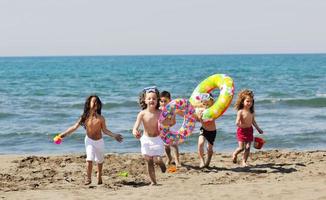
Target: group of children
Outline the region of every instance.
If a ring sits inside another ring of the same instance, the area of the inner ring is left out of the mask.
[[[156,87],[148,87],[143,89],[139,97],[139,104],[142,110],[138,114],[132,132],[135,138],[139,139],[141,144],[141,152],[146,162],[148,174],[152,185],[157,185],[154,164],[158,165],[163,173],[166,171],[166,165],[170,165],[172,162],[171,148],[172,150],[176,167],[181,167],[181,163],[179,159],[179,150],[177,144],[165,144],[159,136],[158,121],[161,113],[160,109],[168,104],[171,100],[171,94],[166,91],[160,93]],[[104,160],[104,145],[102,133],[106,134],[120,142],[123,140],[122,135],[113,133],[107,129],[105,120],[101,113],[102,104],[98,96],[93,95],[87,98],[84,107],[84,112],[75,124],[59,135],[61,139],[74,132],[79,126],[83,126],[86,131],[85,141],[87,170],[87,178],[84,185],[91,184],[91,175],[93,162],[96,162],[98,167],[97,174],[98,184],[102,184],[102,168]],[[242,166],[248,166],[247,161],[249,156],[251,143],[253,140],[253,125],[259,133],[263,133],[255,121],[254,110],[254,95],[252,91],[248,90],[243,90],[238,94],[238,98],[234,106],[238,110],[236,119],[238,147],[232,155],[232,162],[237,163],[237,155],[243,151]],[[213,146],[217,134],[215,120],[206,122],[202,121],[202,115],[203,109],[210,107],[214,104],[214,98],[210,93],[207,97],[202,99],[203,108],[196,115],[196,119],[201,123],[200,134],[198,140],[198,147],[199,167],[202,168],[209,166],[213,153]],[[176,122],[176,114],[166,124],[173,126]],[[204,145],[207,140],[207,156],[205,162],[204,155]],[[164,149],[167,157],[166,164],[163,161]],[[140,126],[143,126],[143,131],[139,131]],[[182,113],[175,113],[182,116]]]

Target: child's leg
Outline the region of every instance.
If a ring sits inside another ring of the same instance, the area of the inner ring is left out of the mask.
[[[245,145],[245,150],[243,156],[243,164],[244,166],[248,166],[247,162],[248,156],[249,158],[250,150],[251,142],[246,142]]]
[[[171,151],[170,145],[164,145],[165,149],[165,152],[167,156],[167,160],[168,159],[166,163],[167,165],[171,164],[172,160]]]
[[[234,152],[232,158],[233,163],[237,163],[237,155],[244,150],[244,142],[239,141],[238,144],[239,146],[238,147]]]
[[[97,174],[98,182],[99,185],[102,184],[102,173],[103,163],[98,163],[98,170]]]
[[[154,161],[158,166],[159,164],[159,166],[161,169],[162,173],[165,173],[166,169],[166,167],[164,163],[162,158],[160,157],[162,156],[156,156]]]
[[[198,139],[198,154],[200,162],[199,168],[200,166],[200,168],[204,167],[205,163],[204,158],[204,146],[205,140],[204,136],[200,135]]]
[[[156,182],[155,171],[154,166],[154,162],[153,157],[147,156],[145,154],[145,160],[147,163],[147,168],[149,176],[151,181],[151,185],[155,185],[157,184]]]
[[[213,153],[213,145],[208,142],[207,145],[207,159],[205,165],[205,167],[208,167],[210,163]]]
[[[179,152],[178,145],[176,144],[174,145],[172,145],[174,152],[174,156],[176,167],[181,167],[181,164],[179,158]]]
[[[87,180],[85,181],[85,185],[89,185],[91,182],[91,178],[92,168],[93,164],[92,161],[86,161],[87,169]]]

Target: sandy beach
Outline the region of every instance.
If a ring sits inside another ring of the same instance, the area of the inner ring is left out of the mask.
[[[0,199],[125,199],[241,199],[245,198],[256,199],[326,199],[326,151],[317,151],[295,152],[273,150],[271,151],[259,151],[252,153],[249,160],[251,167],[242,167],[231,162],[231,154],[219,153],[214,154],[210,168],[199,169],[197,155],[193,153],[185,153],[181,154],[182,167],[173,172],[161,173],[158,167],[156,167],[158,186],[149,186],[149,179],[146,172],[145,163],[140,154],[107,154],[105,160],[102,185],[96,185],[96,166],[93,170],[93,181],[91,185],[85,187],[83,184],[86,173],[85,166],[85,156],[81,154],[53,156],[26,156],[0,155],[1,168],[0,179]]]

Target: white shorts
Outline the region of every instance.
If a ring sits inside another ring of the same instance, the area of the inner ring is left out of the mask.
[[[162,140],[159,136],[155,137],[151,137],[144,135],[142,135],[141,139],[140,137],[141,147],[141,151],[142,155],[153,156],[162,156],[164,153],[164,144]]]
[[[86,156],[86,161],[93,161],[97,163],[103,163],[104,159],[104,142],[103,138],[102,138],[98,140],[94,140],[90,139],[86,134],[85,139],[85,146],[86,152],[87,158]]]

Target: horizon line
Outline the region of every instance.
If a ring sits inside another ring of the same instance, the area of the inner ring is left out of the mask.
[[[263,55],[322,55],[326,54],[326,52],[319,52],[313,53],[309,52],[305,53],[297,53],[291,52],[289,53],[231,53],[211,54],[161,54],[112,54],[83,54],[77,55],[79,54],[73,55],[75,54],[67,55],[16,55],[4,56],[0,56],[0,58],[21,58],[50,57],[142,57],[149,56],[147,57],[156,56],[236,56]]]

